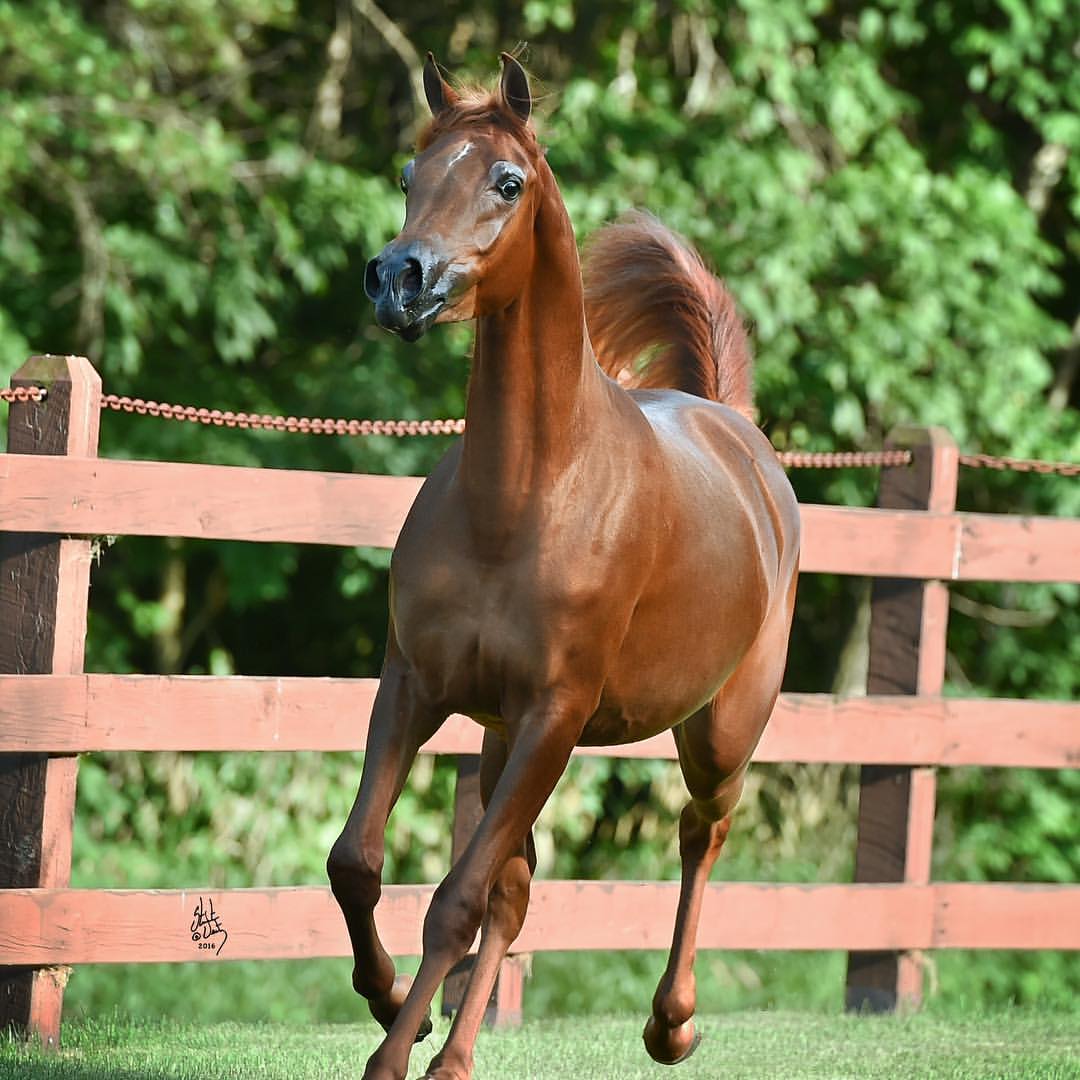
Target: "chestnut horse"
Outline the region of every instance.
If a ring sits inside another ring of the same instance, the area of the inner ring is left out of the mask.
[[[783,673],[797,573],[800,516],[791,488],[766,437],[752,424],[748,346],[731,299],[687,245],[642,214],[600,231],[586,260],[586,288],[566,207],[529,122],[532,102],[528,79],[517,61],[504,53],[500,85],[494,93],[451,89],[429,55],[423,79],[433,117],[402,177],[407,212],[403,230],[366,268],[365,286],[381,325],[412,342],[435,323],[476,319],[475,353],[468,389],[466,432],[424,482],[393,555],[388,643],[356,802],[327,862],[332,890],[344,913],[354,952],[353,986],[388,1033],[362,1074],[370,1080],[405,1077],[412,1043],[431,1031],[429,1007],[437,988],[482,932],[472,976],[446,1042],[425,1076],[459,1080],[471,1076],[473,1047],[500,963],[523,926],[535,860],[530,831],[577,745],[623,744],[671,729],[690,796],[679,824],[682,881],[670,957],[643,1034],[649,1055],[663,1063],[681,1061],[695,1048],[694,940],[705,884],[727,833],[748,763],[773,708]],[[423,958],[414,981],[398,977],[375,929],[387,819],[418,751],[451,713],[466,713],[484,728],[481,777],[484,816],[466,849],[436,890],[423,924]]]

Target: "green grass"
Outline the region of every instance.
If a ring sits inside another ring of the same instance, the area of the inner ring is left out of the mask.
[[[532,1021],[516,1032],[483,1032],[476,1053],[476,1080],[629,1080],[668,1077],[678,1080],[840,1078],[869,1080],[911,1077],[921,1080],[977,1080],[1007,1078],[1034,1080],[1080,1079],[1080,1018],[1075,1014],[1004,1010],[970,1016],[861,1017],[762,1011],[705,1016],[700,1023],[706,1037],[694,1058],[673,1070],[650,1063],[640,1042],[641,1017],[624,1016]],[[379,1034],[372,1021],[351,1025],[181,1024],[118,1020],[73,1022],[65,1027],[63,1050],[51,1056],[11,1042],[0,1045],[0,1079],[67,1080],[158,1078],[201,1080],[256,1077],[301,1080],[358,1076]],[[446,1021],[437,1022],[436,1037],[414,1050],[410,1075],[418,1077],[446,1033]]]

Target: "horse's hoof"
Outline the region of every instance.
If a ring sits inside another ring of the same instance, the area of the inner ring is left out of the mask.
[[[429,1036],[433,1030],[433,1023],[430,1008],[422,1021],[414,1041],[420,1043]]]
[[[701,1035],[696,1030],[693,1019],[689,1019],[675,1028],[668,1028],[657,1021],[653,1015],[648,1021],[643,1032],[643,1039],[648,1053],[656,1062],[667,1065],[676,1065],[686,1060],[695,1052],[701,1041]]]

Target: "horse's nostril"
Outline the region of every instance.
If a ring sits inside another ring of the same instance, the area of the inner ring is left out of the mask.
[[[381,287],[381,283],[379,273],[379,258],[373,258],[367,264],[364,279],[364,289],[369,299],[373,300],[377,299]]]
[[[414,258],[408,258],[399,272],[397,279],[401,304],[406,305],[413,301],[422,292],[423,282],[423,274],[421,266],[418,260]]]
[[[407,309],[424,292],[425,280],[423,264],[419,258],[405,254],[391,246],[388,250],[368,262],[365,270],[364,287],[367,296],[378,304],[389,305],[399,310]]]

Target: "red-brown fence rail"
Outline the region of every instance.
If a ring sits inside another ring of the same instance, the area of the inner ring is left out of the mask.
[[[110,533],[391,547],[421,480],[95,459],[100,384],[86,360],[36,357],[20,371],[13,386],[49,385],[47,399],[12,403],[8,452],[0,460],[0,1021],[31,1029],[47,1042],[58,1040],[63,981],[55,970],[79,963],[217,960],[217,951],[191,939],[193,911],[209,899],[228,932],[228,955],[235,960],[348,955],[344,925],[325,887],[127,891],[68,888],[77,753],[102,750],[362,750],[376,680],[127,676],[81,673],[91,537]],[[756,757],[758,761],[847,762],[863,765],[855,884],[802,885],[734,883],[710,885],[700,939],[702,948],[845,949],[849,952],[848,1002],[885,1009],[921,993],[919,950],[937,948],[1080,948],[1080,887],[930,882],[935,767],[962,765],[1065,767],[1080,765],[1080,704],[942,698],[948,580],[1080,581],[1080,520],[954,513],[958,451],[943,431],[899,432],[891,444],[912,450],[911,466],[883,469],[878,510],[804,506],[804,571],[874,576],[869,697],[843,700],[816,694],[783,694]],[[538,881],[517,950],[668,947],[676,883]],[[415,953],[431,886],[390,886],[376,917],[393,952]],[[465,717],[454,717],[425,747],[425,752],[464,755],[457,809],[459,827],[471,812],[462,798],[480,733]],[[673,758],[672,740],[663,736],[633,746],[581,749],[580,754]],[[504,1011],[520,1010],[520,970],[511,967],[499,1000]]]

